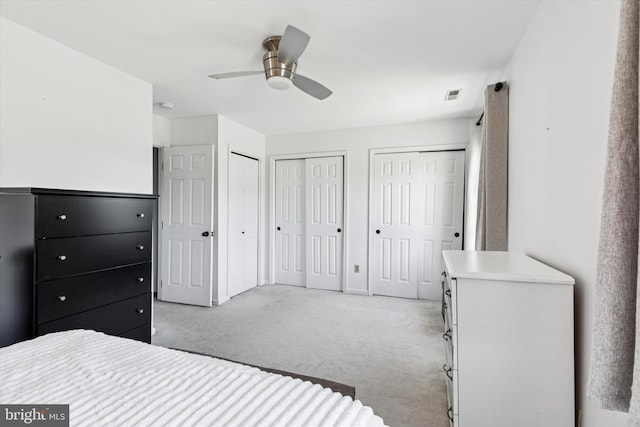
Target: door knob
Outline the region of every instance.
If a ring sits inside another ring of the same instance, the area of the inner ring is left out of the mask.
[[[207,237],[209,236],[209,232],[207,231],[203,232],[202,235],[203,237]]]
[[[375,233],[378,234],[380,234],[381,231],[378,229],[376,229]]]
[[[343,230],[340,228],[338,228],[337,231],[339,233]]]
[[[243,232],[242,230],[242,234],[245,234],[244,230]]]
[[[281,229],[280,225],[279,227],[278,225],[277,230],[280,231]]]
[[[459,231],[458,233],[457,231],[454,235],[455,237],[459,237],[460,235]]]

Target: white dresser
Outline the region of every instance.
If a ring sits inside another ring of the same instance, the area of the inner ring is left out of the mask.
[[[443,251],[444,265],[443,279],[446,355],[447,388],[451,425],[463,427],[571,427],[575,426],[573,278],[522,254],[506,252]]]

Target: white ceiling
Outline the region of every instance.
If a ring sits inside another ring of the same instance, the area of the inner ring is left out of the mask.
[[[170,118],[195,115],[220,114],[265,134],[302,132],[475,116],[482,110],[483,88],[500,78],[521,36],[536,10],[540,0],[511,0],[315,1],[260,1],[68,0],[0,1],[1,15],[154,85],[154,103],[166,101],[176,104],[173,111],[161,110],[154,105],[154,113]],[[262,69],[262,40],[269,35],[281,35],[288,23],[311,35],[311,41],[298,63],[298,71],[332,89],[334,94],[322,102],[294,88],[284,92],[270,89],[261,75],[216,81],[206,76],[212,73]],[[444,102],[447,89],[463,89],[457,101]]]

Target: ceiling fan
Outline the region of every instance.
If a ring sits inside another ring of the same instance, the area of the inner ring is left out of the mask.
[[[263,56],[263,63],[264,71],[243,71],[208,75],[209,78],[220,79],[256,75],[264,73],[269,86],[275,89],[284,90],[294,86],[317,99],[324,100],[333,92],[321,84],[296,72],[298,59],[304,51],[310,39],[309,35],[295,27],[288,25],[282,36],[272,36],[265,39],[262,44],[266,52]]]

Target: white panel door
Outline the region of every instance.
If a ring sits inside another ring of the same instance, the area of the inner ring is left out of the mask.
[[[418,198],[418,184],[420,180],[419,153],[405,153],[379,154],[374,156],[374,186],[372,206],[372,236],[373,242],[372,271],[373,294],[412,298],[417,298],[418,268],[417,264],[419,239],[416,233],[416,227],[419,209]]]
[[[163,158],[161,208],[162,251],[161,284],[159,300],[205,306],[212,306],[212,238],[213,216],[213,146],[195,146],[193,147],[168,147],[163,149]]]
[[[465,160],[463,151],[446,151],[442,152],[420,152],[419,166],[422,179],[419,183],[419,208],[420,212],[418,226],[416,234],[420,239],[418,247],[419,260],[418,277],[418,298],[424,299],[439,300],[442,296],[442,292],[440,280],[443,269],[441,250],[462,249],[463,212],[464,192],[464,176]]]
[[[259,162],[255,159],[246,157],[232,152],[229,157],[228,234],[228,278],[229,298],[256,286],[258,282],[258,233],[259,211]]]
[[[291,160],[279,160],[275,162],[276,171],[275,194],[275,251],[275,283],[284,284],[300,286],[305,286],[305,194],[304,187],[305,159],[293,159]]]
[[[335,157],[309,158],[305,160],[305,172],[306,224],[305,228],[306,246],[306,286],[310,288],[333,290],[342,290],[343,190],[343,156]]]
[[[411,298],[439,300],[442,296],[440,283],[441,263],[441,250],[461,249],[462,237],[464,186],[464,153],[460,151],[437,152],[377,154],[374,158],[374,194],[372,204],[372,285],[374,294]]]

